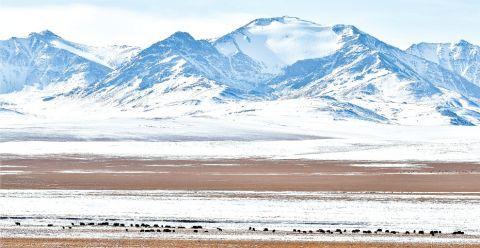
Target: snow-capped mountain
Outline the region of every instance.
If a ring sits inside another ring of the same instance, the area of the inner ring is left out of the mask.
[[[110,70],[108,67],[94,62],[87,58],[80,56],[57,46],[62,46],[61,38],[48,31],[38,33],[33,33],[25,38],[13,38],[4,41],[0,41],[0,93],[7,93],[20,90],[27,86],[34,86],[38,88],[43,88],[49,84],[73,82],[77,83],[86,84],[92,83],[97,81],[104,77]]]
[[[301,60],[324,57],[331,54],[339,48],[338,37],[330,28],[297,18],[284,16],[275,18],[265,18],[257,19],[238,29],[220,38],[216,39],[213,43],[218,50],[226,56],[230,57],[240,54],[245,54],[261,64],[262,70],[266,73],[275,74],[280,72],[284,67]]]
[[[480,86],[480,46],[475,45],[463,40],[461,40],[455,43],[421,43],[413,45],[406,50],[409,53],[428,60],[437,64],[462,76],[468,80]]]
[[[225,97],[238,99],[247,94],[254,94],[258,87],[254,84],[261,74],[256,63],[246,56],[242,56],[228,58],[218,52],[216,48],[206,41],[202,40],[195,40],[190,34],[183,32],[177,32],[166,39],[154,44],[142,51],[129,62],[110,74],[106,80],[92,86],[87,89],[88,94],[98,96],[116,105],[125,106],[143,107],[147,109],[158,107],[157,105],[167,102],[196,102],[204,100],[219,100]]]
[[[205,113],[224,103],[242,106],[261,101],[276,101],[280,103],[294,98],[296,103],[317,101],[315,111],[329,114],[335,119],[358,119],[388,123],[415,124],[448,123],[462,125],[480,125],[480,87],[478,83],[478,47],[460,43],[461,48],[453,48],[454,54],[433,56],[429,48],[413,46],[405,51],[385,43],[351,25],[340,25],[326,26],[292,17],[259,18],[219,38],[208,40],[197,40],[187,33],[179,32],[140,51],[136,48],[126,47],[96,48],[66,41],[50,32],[30,35],[22,41],[31,42],[33,36],[37,36],[44,49],[15,49],[15,45],[5,46],[10,40],[2,42],[2,65],[12,67],[19,59],[6,60],[17,51],[41,51],[36,53],[27,53],[31,61],[43,61],[37,58],[57,56],[76,60],[69,63],[59,63],[54,60],[44,60],[43,65],[65,66],[55,71],[68,79],[47,78],[44,84],[67,81],[75,75],[92,75],[82,86],[42,97],[52,104],[60,97],[62,105],[69,98],[86,102],[94,102],[128,111],[133,110],[147,113],[160,113],[165,107],[182,109],[179,114]],[[0,97],[0,106],[16,112],[20,109],[7,107],[11,103]],[[0,75],[10,75],[19,82],[26,81],[5,69]],[[41,77],[34,73],[31,78],[38,82]],[[254,107],[245,111],[255,114],[258,110]],[[226,111],[225,113],[242,113],[241,106],[239,111]],[[26,68],[40,67],[34,63]],[[16,91],[22,87],[10,88]]]
[[[92,47],[71,42],[64,39],[47,30],[39,33],[31,33],[27,38],[13,38],[6,40],[0,42],[0,93],[7,93],[20,90],[28,86],[33,86],[41,89],[52,84],[64,84],[85,85],[100,81],[117,66],[129,60],[132,56],[138,52],[138,48],[125,46],[99,47]]]

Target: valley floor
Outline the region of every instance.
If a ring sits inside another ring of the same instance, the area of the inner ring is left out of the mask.
[[[88,247],[93,244],[97,247],[336,247],[473,247],[480,244],[479,216],[480,196],[480,165],[469,162],[445,162],[337,161],[249,159],[174,160],[149,158],[60,156],[17,156],[2,156],[0,171],[0,229],[1,247]],[[319,229],[334,231],[340,229],[342,233],[322,234]],[[429,235],[431,230],[440,230],[443,234]],[[196,224],[203,227],[197,234],[193,228]],[[451,235],[456,231],[464,231],[465,235]],[[164,233],[167,226],[176,233]],[[362,233],[382,229],[381,233]],[[150,225],[143,227],[134,227],[140,223]],[[108,221],[108,227],[97,224]],[[396,235],[385,230],[396,230]],[[418,230],[424,230],[425,234],[419,235]],[[249,227],[255,227],[256,231],[249,231]],[[351,233],[358,228],[361,233]],[[303,230],[299,234],[292,229]],[[117,223],[125,226],[112,226]],[[154,230],[147,233],[142,230]]]
[[[480,192],[480,167],[478,163],[466,162],[436,162],[338,161],[293,160],[243,159],[173,160],[146,158],[90,157],[67,156],[41,157],[31,157],[13,156],[3,158],[0,167],[0,185],[2,189],[80,189],[97,190],[101,189],[116,190],[238,190],[261,191],[352,191],[362,192],[367,191],[390,192]]]
[[[326,245],[336,247],[442,247],[476,245],[480,243],[479,215],[480,197],[480,129],[476,127],[442,126],[402,126],[356,121],[346,122],[275,113],[262,117],[252,115],[213,117],[76,119],[64,120],[8,118],[0,124],[0,247],[31,247],[39,244],[49,247],[69,246],[74,247],[90,246],[94,242],[101,247],[127,246],[234,247],[320,247]],[[153,233],[141,232],[142,228],[131,226],[141,223],[175,226],[176,233],[165,233],[157,227]],[[324,234],[317,232],[319,228],[326,230],[342,229],[343,234]],[[202,225],[207,232],[194,233],[192,225]],[[383,229],[383,233],[371,234],[362,231]],[[429,235],[430,230],[441,230],[443,234]],[[426,235],[412,234],[413,230],[424,230]],[[400,232],[396,234],[385,233],[386,228]],[[455,231],[465,231],[465,235],[451,235]],[[113,222],[123,223],[125,227],[112,226]],[[97,224],[105,221],[110,222],[108,227]],[[90,226],[79,226],[81,222],[94,224]],[[247,229],[252,226],[258,229],[253,233]],[[292,229],[301,229],[302,233],[294,233]],[[358,228],[362,233],[351,233]]]
[[[409,244],[387,243],[351,243],[347,242],[343,243],[339,242],[289,242],[261,241],[217,240],[169,240],[147,239],[123,239],[119,240],[105,239],[75,239],[21,238],[10,238],[0,240],[5,248],[16,247],[71,247],[73,248],[82,247],[157,247],[161,248],[168,247],[196,247],[200,248],[213,247],[229,247],[248,248],[252,247],[263,248],[289,248],[298,247],[307,248],[320,247],[343,248],[368,248],[373,247],[396,248],[402,247],[429,248],[438,248],[463,247],[467,248],[480,247],[480,245],[456,244],[423,244],[413,243]]]

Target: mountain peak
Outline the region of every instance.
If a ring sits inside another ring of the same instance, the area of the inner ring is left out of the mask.
[[[167,38],[167,40],[172,40],[170,39],[177,40],[196,40],[187,32],[177,31]]]
[[[455,45],[464,46],[471,46],[472,44],[465,40],[461,39],[459,41],[455,42]]]
[[[264,26],[267,26],[275,22],[281,23],[283,24],[300,23],[304,23],[315,24],[315,23],[301,19],[297,17],[285,16],[280,16],[282,17],[261,18],[256,19],[250,22],[246,25],[244,27]]]
[[[29,34],[29,37],[40,37],[48,39],[53,39],[62,38],[51,31],[47,29],[40,32],[33,32]]]

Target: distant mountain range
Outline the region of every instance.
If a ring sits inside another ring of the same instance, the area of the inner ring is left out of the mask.
[[[12,38],[0,42],[0,110],[23,113],[22,104],[15,100],[23,93],[34,90],[41,99],[54,103],[61,97],[61,104],[65,104],[65,99],[81,99],[116,107],[126,111],[130,110],[147,112],[160,109],[164,106],[196,106],[237,102],[278,101],[289,99],[304,99],[321,102],[325,107],[321,109],[337,119],[359,119],[389,123],[411,123],[418,124],[430,118],[433,123],[448,123],[458,125],[480,125],[480,47],[462,40],[455,43],[425,43],[415,44],[405,50],[394,47],[350,25],[325,26],[293,17],[278,17],[257,19],[219,38],[208,40],[196,40],[189,33],[179,32],[144,49],[127,46],[93,47],[67,41],[49,31],[31,34],[25,38]]]

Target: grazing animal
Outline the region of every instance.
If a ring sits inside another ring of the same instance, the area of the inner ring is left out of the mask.
[[[143,229],[141,229],[140,232],[145,232],[145,230]]]
[[[247,230],[251,231],[252,229],[252,227],[248,227],[250,228]]]
[[[221,232],[223,231],[223,229],[218,227],[217,226],[217,230]]]
[[[389,233],[393,234],[397,234],[397,231],[392,231]]]
[[[72,229],[72,227],[70,226],[67,228]]]
[[[198,233],[198,229],[197,231],[195,228],[194,233]]]
[[[322,229],[320,229],[318,230],[317,231],[323,234],[326,232]]]
[[[85,223],[81,222],[80,221],[80,226],[85,226]]]
[[[408,231],[406,231],[405,234],[407,234],[407,235],[411,233]]]
[[[267,229],[269,228],[264,228],[263,230],[264,232],[269,230]]]
[[[71,226],[74,226],[76,224],[72,223],[71,222]]]
[[[381,229],[377,229],[377,232],[382,232],[384,230]]]
[[[276,230],[274,229],[273,228],[272,233],[275,233]]]
[[[202,229],[202,226],[198,225],[196,226],[192,226],[192,229]],[[166,225],[166,227],[167,227],[167,226]]]
[[[152,226],[158,228],[160,226],[157,224],[155,224]]]
[[[47,224],[48,227],[52,227],[54,225],[52,224]]]
[[[352,233],[359,233],[361,231],[359,229],[356,229],[352,230]]]
[[[181,229],[185,229],[185,227],[183,226],[179,226],[176,228]]]
[[[208,233],[208,230],[203,231],[206,233]]]
[[[298,230],[294,229],[293,228],[293,232],[296,232]]]
[[[311,230],[309,230],[310,235],[312,233],[314,232]]]
[[[20,226],[21,225],[20,222],[15,222],[16,227],[17,226]]]
[[[304,231],[303,230],[303,234],[306,234],[308,232]]]
[[[425,233],[423,232],[425,231],[421,230],[417,233],[423,235]]]
[[[167,228],[162,230],[164,231],[162,232],[171,232],[173,231]]]
[[[465,233],[462,231],[456,231],[451,234],[455,235],[462,235]]]
[[[128,229],[125,229],[126,232],[128,232]]]
[[[135,224],[135,228],[136,226],[137,228],[141,226],[139,224]]]

